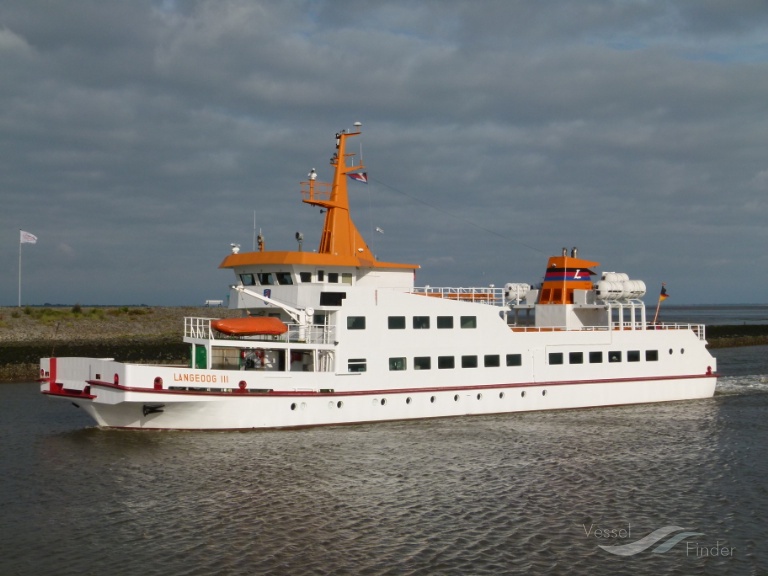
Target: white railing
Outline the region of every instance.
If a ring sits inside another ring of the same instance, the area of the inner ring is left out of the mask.
[[[332,327],[317,325],[311,325],[307,327],[303,327],[297,324],[287,324],[288,330],[285,334],[277,335],[227,336],[212,329],[210,323],[216,319],[195,317],[186,317],[185,322],[185,329],[184,334],[185,338],[209,340],[224,340],[228,341],[237,340],[302,343],[317,344],[328,344],[333,342],[334,336],[334,331]]]
[[[705,336],[706,328],[704,324],[660,323],[655,324],[648,322],[645,326],[641,323],[625,322],[614,322],[609,326],[582,326],[574,328],[569,328],[565,326],[533,326],[509,325],[509,328],[516,332],[541,332],[564,331],[596,331],[619,330],[692,330],[700,340],[706,340]]]
[[[503,306],[505,303],[503,288],[489,287],[436,287],[424,286],[426,287],[416,287],[412,290],[414,294],[431,297],[472,302],[487,304],[497,306]]]

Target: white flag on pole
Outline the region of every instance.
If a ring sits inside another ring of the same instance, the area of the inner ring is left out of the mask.
[[[34,235],[28,232],[21,230],[20,233],[20,243],[28,243],[35,244],[37,241],[37,237]]]

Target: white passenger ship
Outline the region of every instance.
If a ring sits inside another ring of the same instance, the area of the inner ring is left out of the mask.
[[[534,288],[525,284],[472,288],[415,287],[415,265],[377,261],[350,217],[347,189],[348,178],[365,179],[363,162],[348,151],[348,140],[360,135],[359,122],[353,130],[337,133],[332,183],[317,182],[314,168],[302,186],[303,202],[325,210],[325,223],[317,251],[267,251],[260,239],[258,251],[229,254],[219,267],[233,269],[237,283],[231,287],[230,307],[243,310],[241,319],[186,318],[184,341],[190,345],[190,366],[129,364],[101,358],[42,358],[40,365],[41,392],[49,397],[67,400],[86,411],[99,426],[140,429],[254,429],[296,427],[633,404],[712,397],[716,383],[716,362],[706,348],[704,325],[649,323],[642,300],[646,285],[623,274],[603,273],[599,280],[593,270],[599,264],[579,258],[575,249],[549,259],[542,283]]]

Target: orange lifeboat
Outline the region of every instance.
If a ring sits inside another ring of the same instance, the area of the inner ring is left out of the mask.
[[[240,336],[255,335],[278,335],[283,334],[288,331],[288,327],[279,318],[271,317],[244,317],[242,318],[232,318],[215,320],[211,321],[211,327],[218,331],[228,335]]]

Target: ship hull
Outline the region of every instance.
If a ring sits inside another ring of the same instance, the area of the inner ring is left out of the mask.
[[[717,377],[710,375],[586,382],[554,382],[482,385],[463,387],[335,392],[269,392],[257,393],[233,391],[208,393],[155,390],[138,391],[120,385],[92,382],[85,391],[65,390],[53,391],[44,383],[42,392],[50,397],[66,400],[83,409],[100,427],[155,430],[242,430],[287,428],[497,414],[624,405],[710,398],[714,393]]]

